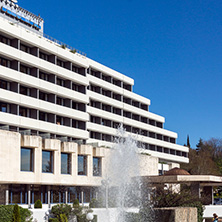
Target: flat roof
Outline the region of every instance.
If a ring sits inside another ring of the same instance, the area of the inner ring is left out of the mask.
[[[195,183],[199,182],[201,186],[222,186],[222,176],[206,175],[168,175],[164,175],[162,176],[143,176],[142,178],[143,182],[150,184],[159,184],[168,183],[172,183],[176,184],[177,183]]]

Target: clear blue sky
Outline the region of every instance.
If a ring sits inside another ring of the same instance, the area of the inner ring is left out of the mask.
[[[102,1],[97,0],[91,1],[87,0],[79,1],[19,0],[20,6],[36,14],[40,14],[45,21],[45,33],[86,53],[88,57],[131,77],[135,80],[134,92],[149,98],[151,102],[150,111],[164,116],[166,120],[165,128],[178,133],[178,143],[183,145],[186,141],[187,134],[189,134],[191,144],[194,148],[200,137],[206,140],[212,137],[222,138],[222,48],[222,1],[216,0],[157,0],[122,0]]]

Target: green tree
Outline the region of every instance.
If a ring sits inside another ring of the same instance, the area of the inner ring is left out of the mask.
[[[219,149],[214,140],[204,141],[200,139],[195,149],[190,148],[189,151],[189,163],[187,164],[181,164],[181,168],[187,170],[190,174],[195,175],[221,175],[220,170],[220,168],[222,173],[222,161],[220,161],[222,156],[222,149]],[[218,167],[221,166],[221,168]]]
[[[72,209],[70,205],[66,204],[58,204],[54,206],[53,206],[51,210],[51,214],[52,213],[54,217],[59,218],[61,214],[64,214],[68,219],[71,214],[72,210]]]
[[[16,204],[14,205],[13,214],[13,222],[21,222],[21,218],[19,206]]]

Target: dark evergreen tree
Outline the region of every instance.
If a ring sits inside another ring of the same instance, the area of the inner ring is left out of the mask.
[[[197,147],[196,150],[199,151],[200,151],[201,147],[202,149],[204,145],[202,138],[200,138],[198,144],[195,146]]]
[[[187,147],[190,148],[191,148],[190,144],[189,135],[187,137]]]

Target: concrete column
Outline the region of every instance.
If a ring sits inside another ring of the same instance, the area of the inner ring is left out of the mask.
[[[6,194],[5,205],[8,205],[9,203],[9,190],[7,188],[5,192],[6,192]]]
[[[81,198],[82,208],[84,205],[84,193],[85,192],[81,191]]]
[[[49,210],[51,207],[51,199],[50,186],[48,186],[47,189],[47,193],[48,205]]]
[[[65,193],[65,202],[67,205],[68,201],[68,190],[66,188]]]
[[[31,208],[31,188],[29,184],[28,187],[28,208]]]

